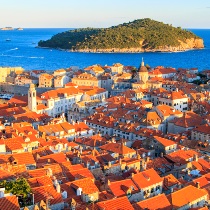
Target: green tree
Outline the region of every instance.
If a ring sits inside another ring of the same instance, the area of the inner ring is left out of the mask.
[[[5,188],[5,193],[12,193],[14,195],[18,196],[19,200],[20,207],[21,206],[25,206],[29,204],[30,202],[28,198],[29,198],[31,192],[31,188],[26,179],[24,178],[19,178],[19,179],[12,181],[5,181],[0,182],[0,186]]]

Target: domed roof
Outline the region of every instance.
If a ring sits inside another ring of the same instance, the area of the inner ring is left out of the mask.
[[[84,93],[81,97],[81,101],[90,101],[91,99],[91,98],[88,94]]]
[[[148,72],[147,68],[144,66],[144,62],[142,57],[142,60],[141,65],[138,70],[140,72]]]

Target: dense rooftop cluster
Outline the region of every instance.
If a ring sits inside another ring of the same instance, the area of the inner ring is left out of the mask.
[[[81,69],[74,67],[66,69],[60,69],[52,73],[47,73],[41,70],[28,71],[7,67],[1,79],[15,94],[11,99],[0,105],[0,210],[40,210],[44,209],[61,210],[128,210],[163,209],[167,210],[180,209],[209,209],[210,181],[210,99],[209,86],[210,70],[199,73],[197,68],[185,69],[178,69],[161,67],[149,68],[145,66],[143,59],[139,68],[123,65],[118,63],[111,66],[94,65]],[[9,95],[8,91],[2,86],[2,95]],[[198,85],[195,81],[199,81],[204,84]],[[20,87],[22,95],[18,93]]]

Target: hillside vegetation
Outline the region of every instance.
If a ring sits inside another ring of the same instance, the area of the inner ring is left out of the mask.
[[[181,29],[180,27],[176,28],[171,25],[160,22],[146,18],[148,19],[142,19],[136,20],[132,22],[122,24],[108,28],[85,28],[81,29],[71,30],[55,35],[50,39],[46,41],[40,41],[38,45],[41,47],[45,47],[66,49],[76,51],[90,50],[90,51],[99,49],[101,51],[105,50],[118,49],[140,49],[143,51],[147,50],[160,49],[167,47],[180,47],[180,42],[187,43],[187,40],[191,39],[192,40],[201,39],[191,32],[186,30]]]

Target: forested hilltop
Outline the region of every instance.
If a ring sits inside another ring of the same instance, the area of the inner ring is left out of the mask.
[[[136,20],[132,22],[122,24],[108,28],[86,28],[71,30],[55,35],[50,39],[46,41],[41,40],[38,44],[40,48],[41,47],[57,48],[62,49],[75,51],[92,52],[130,52],[153,51],[175,51],[191,49],[196,48],[204,48],[203,40],[191,32],[180,28],[181,27],[176,28],[171,25],[160,22],[148,18],[146,19],[142,19]]]

